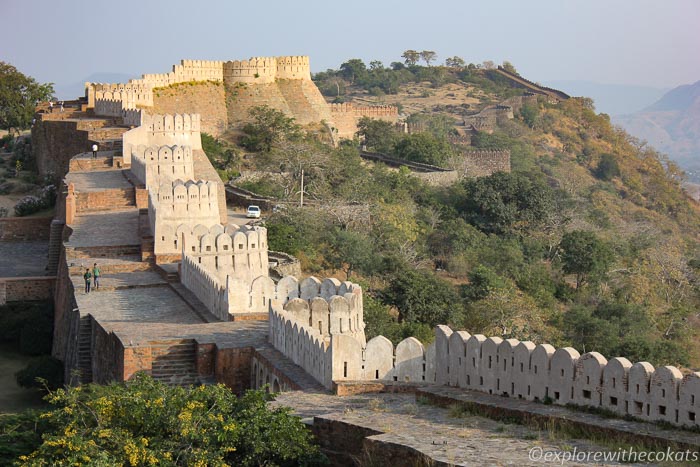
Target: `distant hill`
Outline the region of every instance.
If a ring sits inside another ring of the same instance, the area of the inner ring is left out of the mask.
[[[661,97],[657,102],[638,112],[614,118],[614,123],[621,125],[631,134],[647,141],[658,150],[667,154],[684,168],[695,174],[700,168],[700,81],[693,84],[680,86],[671,90]]]
[[[98,73],[95,73],[78,82],[70,83],[55,83],[54,87],[55,91],[55,96],[60,100],[74,99],[77,97],[84,95],[84,82],[91,82],[114,83],[126,83],[129,79],[137,77],[137,75],[133,75],[121,73],[103,72]]]
[[[588,81],[567,80],[545,81],[544,85],[561,90],[573,96],[591,97],[595,103],[596,111],[613,115],[619,115],[630,114],[646,107],[661,97],[669,89],[644,86],[617,84],[607,84]]]

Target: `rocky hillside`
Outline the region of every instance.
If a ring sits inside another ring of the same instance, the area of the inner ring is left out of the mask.
[[[690,85],[679,86],[668,92],[658,101],[644,110],[628,115],[615,118],[615,123],[622,125],[629,133],[638,138],[647,141],[658,150],[667,154],[684,168],[694,173],[700,169],[700,81]]]

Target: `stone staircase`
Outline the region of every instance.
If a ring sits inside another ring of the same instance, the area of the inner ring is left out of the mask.
[[[149,343],[151,348],[151,354],[153,358],[151,375],[154,379],[170,385],[185,386],[198,384],[199,380],[196,368],[196,345],[194,340],[188,339],[184,340],[170,341]]]
[[[90,268],[97,262],[102,274],[108,275],[127,273],[152,270],[154,264],[147,262],[142,262],[140,255],[125,255],[118,258],[91,257],[79,258],[69,258],[68,262],[70,275],[82,275],[86,268]]]
[[[61,247],[63,239],[63,234],[65,223],[55,218],[50,225],[48,258],[47,271],[47,275],[56,275],[57,273],[60,259]]]
[[[80,317],[80,325],[78,351],[78,356],[79,382],[83,384],[91,383],[93,378],[92,371],[92,318],[88,315]]]
[[[82,213],[97,212],[111,210],[122,210],[126,208],[131,208],[136,206],[136,202],[135,187],[129,188],[104,190],[99,192],[93,192],[77,193],[76,200],[76,213]]]

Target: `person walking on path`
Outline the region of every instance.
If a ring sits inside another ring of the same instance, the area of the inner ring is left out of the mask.
[[[93,280],[93,284],[94,290],[98,290],[99,288],[99,280],[101,273],[100,269],[98,268],[97,263],[94,263],[93,269],[92,272]]]
[[[94,160],[96,158],[98,149],[98,146],[95,142],[92,146],[92,150],[93,158]]]
[[[87,295],[90,291],[91,279],[92,276],[89,268],[88,268],[83,276],[85,281],[85,292]]]

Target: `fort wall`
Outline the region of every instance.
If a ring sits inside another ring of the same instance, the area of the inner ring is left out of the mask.
[[[153,88],[164,87],[179,83],[193,81],[223,81],[223,61],[193,60],[181,60],[180,65],[173,65],[171,72],[167,73],[147,74],[143,74],[140,79],[133,79],[129,81],[129,84],[148,86]]]
[[[123,134],[123,147],[122,151],[123,163],[127,165],[131,164],[132,154],[137,153],[140,146],[148,147],[153,146],[176,145],[189,147],[193,150],[202,150],[200,128],[201,117],[197,114],[169,114],[165,115],[157,114],[152,115],[142,114],[141,125],[128,131]]]
[[[0,241],[5,242],[42,241],[48,241],[52,219],[49,217],[5,217],[0,219]]]
[[[141,183],[155,191],[163,184],[177,180],[189,180],[194,179],[194,175],[192,149],[187,146],[152,146],[148,147],[140,145],[132,153],[132,162],[131,171]]]
[[[460,178],[470,178],[488,176],[496,172],[511,172],[510,154],[510,150],[470,150],[464,150],[450,161],[449,165],[457,172]]]
[[[195,241],[191,232],[199,226],[208,233],[212,226],[219,225],[218,186],[217,182],[200,182],[176,180],[170,183],[164,183],[157,189],[149,186],[149,216],[151,231],[154,237],[154,251],[156,255],[179,254],[186,245],[181,244],[184,237],[191,242]]]
[[[184,84],[166,89],[159,89],[153,92],[153,105],[148,111],[155,114],[174,114],[178,113],[197,114],[201,115],[201,131],[216,136],[223,134],[228,126],[228,118],[225,88],[222,83],[214,83],[210,81],[199,81],[196,85]]]
[[[329,104],[331,113],[331,119],[337,131],[338,138],[353,138],[358,129],[357,124],[360,118],[365,117],[396,123],[398,120],[398,107],[386,105],[370,106],[359,106],[352,103],[336,103]]]

